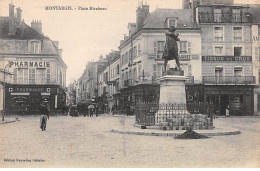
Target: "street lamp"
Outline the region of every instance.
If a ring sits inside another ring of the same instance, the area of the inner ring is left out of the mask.
[[[6,83],[5,79],[6,77],[6,73],[8,73],[6,70],[8,65],[8,67],[11,67],[13,63],[13,62],[7,62],[9,63],[5,66],[3,71],[4,73],[3,88],[4,92],[3,90],[3,106],[2,117],[2,121],[4,121],[5,113],[5,97]]]

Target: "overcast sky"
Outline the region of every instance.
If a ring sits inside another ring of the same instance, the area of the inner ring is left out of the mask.
[[[0,0],[0,16],[8,16],[8,11],[9,9],[8,4],[12,1],[16,8],[19,7],[22,9],[22,17],[29,26],[32,20],[41,20],[43,24],[43,33],[53,40],[56,40],[60,42],[60,46],[63,50],[63,56],[64,62],[68,65],[67,74],[67,85],[73,78],[75,79],[79,78],[82,74],[88,61],[97,60],[101,54],[104,56],[112,50],[118,50],[119,43],[123,38],[124,34],[127,34],[127,26],[129,22],[135,22],[136,14],[136,10],[141,1],[135,0]],[[146,4],[150,5],[150,12],[155,10],[156,8],[167,8],[178,9],[182,8],[182,0],[143,0],[143,4]],[[85,7],[94,7],[107,8],[107,10],[94,11],[92,10],[85,11],[81,10],[61,11],[53,10],[45,10],[45,6],[71,6],[74,8],[78,8],[78,6]],[[243,3],[259,3],[259,0],[236,0],[236,2]]]

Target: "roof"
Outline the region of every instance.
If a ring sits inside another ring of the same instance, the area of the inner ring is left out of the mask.
[[[248,10],[249,13],[252,14],[253,18],[252,17],[252,22],[256,23],[260,23],[260,4],[250,4],[249,6],[250,8]]]
[[[10,39],[26,40],[31,39],[50,39],[46,37],[32,28],[30,27],[26,24],[23,22],[19,22],[21,23],[20,27],[21,31],[21,35],[16,35],[12,36],[8,35],[9,29],[9,21],[10,21],[9,17],[0,17],[0,38],[3,39],[3,38]]]
[[[178,18],[177,23],[177,28],[180,27],[184,27],[184,24],[186,24],[185,28],[186,27],[198,27],[196,23],[194,21],[193,23],[192,12],[193,14],[192,9],[157,9],[149,15],[142,28],[165,28],[165,22],[167,18],[172,18],[170,17]]]

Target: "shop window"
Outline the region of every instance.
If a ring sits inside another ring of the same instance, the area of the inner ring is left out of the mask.
[[[242,54],[242,47],[234,47],[234,56],[241,56]]]

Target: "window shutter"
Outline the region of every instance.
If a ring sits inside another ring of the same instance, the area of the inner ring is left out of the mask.
[[[191,42],[188,42],[188,54],[191,54]]]
[[[154,51],[155,55],[157,51],[157,43],[158,42],[154,41]]]

